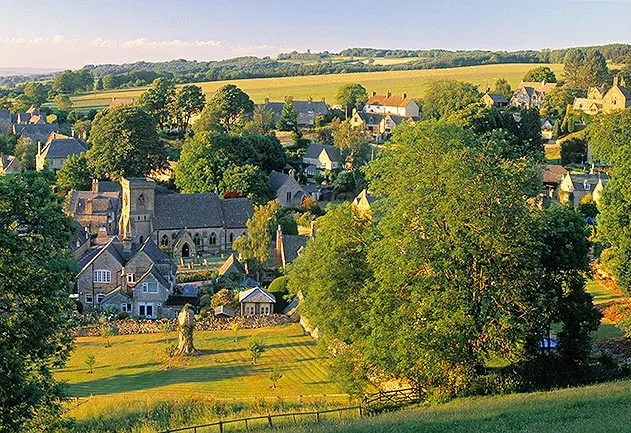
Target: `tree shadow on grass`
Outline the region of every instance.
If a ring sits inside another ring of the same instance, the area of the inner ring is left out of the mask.
[[[75,383],[69,386],[70,394],[79,397],[93,395],[102,395],[145,390],[179,384],[192,383],[206,383],[215,380],[224,380],[253,375],[254,369],[249,365],[228,365],[221,363],[207,366],[190,368],[184,367],[166,370],[155,370],[139,373],[118,375],[94,380]]]

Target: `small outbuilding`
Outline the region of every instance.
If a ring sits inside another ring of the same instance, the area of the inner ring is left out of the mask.
[[[254,287],[254,288],[243,291],[239,293],[239,300],[241,307],[241,315],[271,315],[273,312],[273,308],[276,301],[275,296],[266,290],[259,287]]]

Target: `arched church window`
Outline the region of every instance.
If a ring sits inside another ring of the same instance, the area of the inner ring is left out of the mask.
[[[194,237],[193,238],[194,242],[196,246],[200,246],[201,244],[201,239],[199,233],[195,233]]]
[[[168,246],[169,241],[168,240],[168,236],[165,234],[164,234],[161,239],[161,243],[160,241],[161,246]]]
[[[139,209],[145,209],[146,205],[146,198],[144,194],[141,194],[137,197],[136,206]]]
[[[209,239],[209,243],[212,245],[216,245],[217,242],[216,235],[213,231],[210,235]]]
[[[233,233],[230,233],[229,238],[229,242],[232,243],[233,243],[234,236]]]

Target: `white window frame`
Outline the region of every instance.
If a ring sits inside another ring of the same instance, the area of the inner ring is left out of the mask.
[[[105,294],[99,293],[100,294],[96,294],[96,304],[99,305],[103,303],[105,296]]]
[[[142,289],[143,293],[151,293],[155,294],[159,292],[158,283],[156,282],[144,282],[142,285]],[[149,290],[149,284],[155,284],[155,290]]]
[[[133,273],[127,273],[127,283],[134,283],[135,281],[135,274]]]
[[[149,318],[156,318],[156,308],[154,303],[152,302],[139,302],[137,308],[138,317],[139,316]],[[144,316],[140,311],[141,307],[144,307],[145,312]],[[146,314],[149,306],[151,309],[151,315]]]
[[[132,305],[129,303],[122,303],[121,306],[121,311],[129,313],[132,313]]]
[[[93,304],[93,295],[88,293],[87,292],[84,296],[84,302],[87,304]]]
[[[96,283],[111,283],[111,270],[98,269],[93,271],[93,282]]]

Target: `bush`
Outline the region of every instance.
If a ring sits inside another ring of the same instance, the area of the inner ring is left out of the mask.
[[[290,302],[285,298],[289,293],[287,288],[287,284],[289,279],[287,276],[281,276],[272,281],[267,290],[276,297],[276,303],[274,306],[274,313],[281,313]]]
[[[184,273],[178,273],[177,278],[177,282],[181,283],[212,280],[216,278],[217,274],[215,270],[206,269],[200,270],[192,271]]]
[[[124,320],[129,318],[129,314],[128,313],[124,311],[120,311],[117,315],[117,320]]]
[[[587,148],[585,140],[578,138],[573,138],[562,142],[560,151],[561,159],[561,165],[567,165],[573,163],[579,163],[579,164],[583,162],[583,157],[587,152]]]

